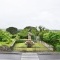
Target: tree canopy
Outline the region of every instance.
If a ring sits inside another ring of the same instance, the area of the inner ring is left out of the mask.
[[[18,32],[18,29],[14,27],[10,27],[5,30],[14,35],[15,34]]]

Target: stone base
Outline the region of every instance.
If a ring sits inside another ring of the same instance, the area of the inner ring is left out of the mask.
[[[34,43],[32,40],[28,40],[24,43],[26,44],[28,48],[29,48],[33,47],[31,46],[35,44]]]

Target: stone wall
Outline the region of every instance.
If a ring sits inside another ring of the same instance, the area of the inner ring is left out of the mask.
[[[11,48],[7,46],[3,45],[4,46],[0,46],[0,51],[11,51]]]
[[[40,41],[40,43],[41,43],[45,46],[50,50],[53,51],[53,46],[48,44],[43,41]]]

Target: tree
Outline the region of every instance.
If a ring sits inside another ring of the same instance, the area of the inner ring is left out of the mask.
[[[10,27],[5,30],[14,35],[15,34],[18,32],[18,29],[14,27]]]
[[[47,43],[51,44],[53,47],[55,51],[56,48],[56,46],[59,42],[58,38],[59,40],[59,35],[57,33],[51,32],[47,32],[49,33],[45,33],[43,36],[43,41],[45,41]]]
[[[41,26],[39,26],[40,33],[42,31],[43,27]]]
[[[36,36],[38,35],[38,31],[36,27],[28,26],[23,29],[27,29],[29,31],[30,29],[30,32]]]
[[[21,30],[18,34],[18,36],[22,39],[27,39],[28,37],[28,30],[26,29]]]
[[[36,27],[28,26],[26,27],[20,31],[17,35],[18,35],[20,39],[27,39],[28,37],[28,32],[31,32],[32,33],[31,37],[33,41],[34,39],[34,37],[38,35],[38,29],[37,31]]]
[[[43,37],[44,33],[49,32],[49,30],[42,26],[39,26],[39,32],[40,40],[43,40]]]

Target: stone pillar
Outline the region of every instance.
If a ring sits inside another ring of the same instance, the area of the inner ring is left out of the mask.
[[[28,32],[28,40],[31,40],[31,34],[32,33]]]

